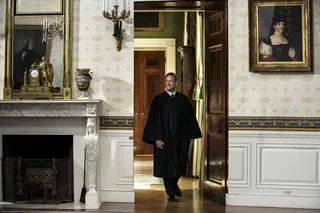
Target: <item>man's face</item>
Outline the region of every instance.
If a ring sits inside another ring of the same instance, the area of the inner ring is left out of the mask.
[[[24,49],[28,49],[28,46],[29,44],[27,40],[23,40],[22,43],[22,48]]]
[[[175,80],[174,76],[167,76],[165,79],[165,86],[166,90],[171,91],[169,92],[174,92],[176,88],[177,84],[177,82]]]

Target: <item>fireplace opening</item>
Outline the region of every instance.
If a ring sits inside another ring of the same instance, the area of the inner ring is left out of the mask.
[[[36,204],[57,204],[73,202],[73,155],[73,135],[2,135],[2,142],[3,153],[2,162],[2,176],[3,200],[9,202],[15,203]]]

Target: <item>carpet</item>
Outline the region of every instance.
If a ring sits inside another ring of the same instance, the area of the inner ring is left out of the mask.
[[[153,161],[151,160],[141,160],[139,159],[134,161],[134,183],[137,184],[149,184],[147,185],[154,184],[163,184],[163,180],[162,178],[158,178],[153,176]]]

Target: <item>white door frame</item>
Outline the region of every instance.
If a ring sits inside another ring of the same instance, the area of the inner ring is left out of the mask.
[[[176,43],[175,38],[134,38],[134,51],[165,51],[166,64],[165,65],[165,73],[171,72],[176,73]]]

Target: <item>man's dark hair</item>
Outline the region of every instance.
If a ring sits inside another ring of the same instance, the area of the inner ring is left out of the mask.
[[[22,42],[24,42],[24,40],[27,44],[28,46],[30,43],[31,42],[27,39],[23,39]]]
[[[172,76],[173,76],[175,81],[177,81],[177,77],[174,73],[170,72],[171,73],[167,73],[165,76],[165,77]]]
[[[30,42],[28,39],[23,39],[22,42],[23,46],[24,44],[23,48],[29,48]],[[25,45],[24,43],[25,41]]]

